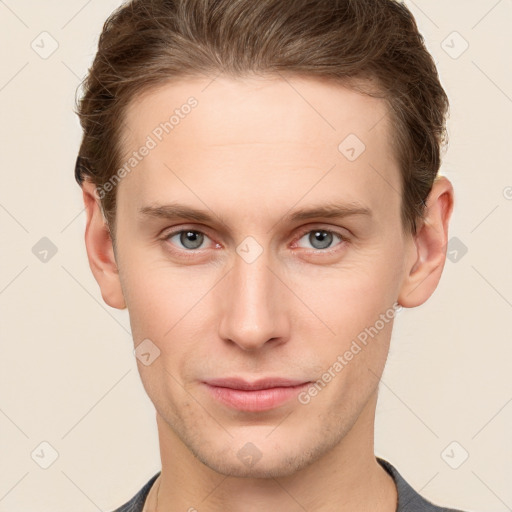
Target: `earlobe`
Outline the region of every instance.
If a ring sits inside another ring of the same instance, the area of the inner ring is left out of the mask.
[[[100,202],[96,192],[96,188],[94,184],[87,179],[82,185],[84,202],[87,216],[85,235],[85,243],[90,267],[95,278],[100,288],[103,299],[109,306],[119,309],[124,309],[126,306],[122,290],[110,232],[102,212]]]
[[[434,292],[439,282],[445,264],[449,222],[453,209],[453,188],[449,180],[444,177],[438,177],[434,183],[431,191],[427,199],[424,217],[413,240],[414,247],[411,247],[411,255],[407,264],[407,274],[404,279],[397,302],[405,307],[415,307],[424,303]]]

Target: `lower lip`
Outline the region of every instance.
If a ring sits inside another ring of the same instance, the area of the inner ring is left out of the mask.
[[[206,383],[206,387],[212,396],[218,401],[228,406],[242,411],[253,412],[267,411],[278,407],[282,405],[299,394],[301,390],[305,389],[310,383],[305,383],[301,385],[286,387],[278,387],[256,390],[244,390],[213,386]]]

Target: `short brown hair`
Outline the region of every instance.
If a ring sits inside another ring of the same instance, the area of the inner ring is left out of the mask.
[[[234,77],[252,74],[267,75],[287,74],[335,81],[354,88],[362,81],[376,85],[379,94],[366,92],[385,99],[389,107],[394,151],[402,174],[402,223],[404,228],[416,234],[418,220],[424,213],[425,202],[439,169],[441,145],[448,140],[445,125],[449,107],[448,99],[441,85],[433,59],[427,50],[412,14],[401,2],[390,0],[132,0],[119,7],[105,22],[94,61],[82,84],[83,94],[76,107],[84,133],[74,174],[79,184],[86,178],[101,188],[115,173],[121,162],[123,116],[130,101],[138,95],[164,83],[189,77],[215,76],[221,73]],[[106,218],[112,228],[115,220],[116,192],[115,188],[101,198]]]

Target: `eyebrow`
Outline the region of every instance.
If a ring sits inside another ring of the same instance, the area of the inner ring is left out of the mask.
[[[366,216],[370,218],[373,212],[368,208],[356,202],[352,202],[343,204],[328,202],[319,205],[303,208],[294,211],[283,216],[280,221],[290,222],[292,223],[317,218],[340,219],[351,216]],[[141,207],[139,211],[143,216],[148,217],[164,219],[169,221],[173,221],[179,219],[210,223],[220,220],[222,224],[226,224],[226,219],[207,210],[197,209],[181,203],[171,203],[163,205],[154,205]]]

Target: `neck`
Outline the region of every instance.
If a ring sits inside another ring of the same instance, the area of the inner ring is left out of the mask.
[[[376,398],[375,394],[345,437],[335,448],[310,465],[291,475],[277,478],[242,478],[223,475],[211,469],[197,459],[181,441],[163,419],[157,414],[162,465],[158,493],[158,512],[206,510],[210,512],[254,512],[264,510],[275,510],[321,512],[395,512],[397,505],[397,492],[393,479],[376,460],[374,453],[374,421]]]

